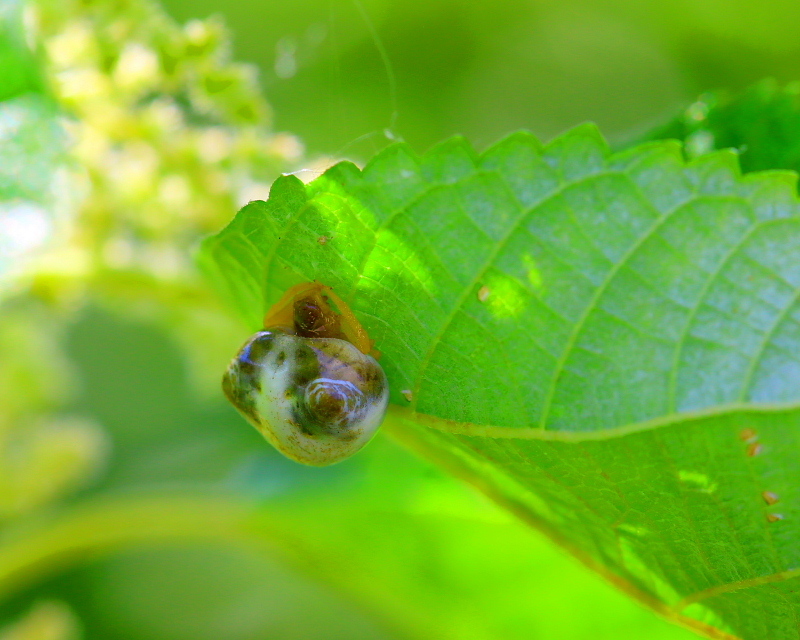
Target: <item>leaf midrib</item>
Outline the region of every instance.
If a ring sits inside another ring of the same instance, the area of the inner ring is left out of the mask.
[[[687,426],[693,423],[717,417],[727,417],[739,414],[771,415],[783,413],[800,412],[800,400],[786,403],[732,403],[683,412],[672,413],[647,420],[601,430],[573,431],[543,429],[539,427],[509,427],[478,424],[447,419],[418,412],[411,407],[404,407],[397,405],[390,405],[389,412],[394,418],[413,421],[427,428],[455,435],[496,439],[546,441],[574,443],[611,440],[638,433],[668,428],[675,426]]]

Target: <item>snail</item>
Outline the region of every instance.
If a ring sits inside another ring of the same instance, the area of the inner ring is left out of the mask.
[[[368,336],[347,305],[326,286],[312,281],[292,287],[266,314],[263,329],[250,337],[233,359],[223,377],[223,391],[234,407],[282,453],[295,461],[314,466],[325,466],[350,457],[370,440],[382,422],[388,405],[389,391],[387,378],[376,358],[380,357]]]

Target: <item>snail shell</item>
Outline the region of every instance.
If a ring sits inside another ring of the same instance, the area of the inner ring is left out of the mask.
[[[335,337],[315,337],[321,335],[342,335],[339,319],[327,305],[327,300],[320,297],[320,285],[311,294],[305,289],[290,299],[294,317],[289,326],[274,327],[254,334],[244,345],[231,362],[223,378],[223,391],[234,406],[284,455],[299,462],[316,466],[328,465],[349,457],[368,442],[380,426],[388,406],[389,390],[387,378],[377,361],[346,339]]]

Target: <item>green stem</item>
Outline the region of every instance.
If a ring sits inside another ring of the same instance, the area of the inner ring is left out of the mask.
[[[182,495],[173,497],[149,496],[97,499],[58,514],[40,518],[4,532],[0,539],[0,601],[45,578],[69,567],[131,546],[179,541],[210,541],[241,547],[255,554],[278,559],[314,580],[329,586],[386,629],[391,637],[401,640],[428,639],[430,630],[437,627],[436,618],[426,611],[417,611],[381,587],[380,581],[368,570],[354,570],[352,560],[306,543],[302,534],[275,515],[235,497],[195,497]]]
[[[209,498],[179,497],[175,498],[135,497],[122,499],[104,499],[80,506],[60,515],[40,518],[5,532],[0,541],[0,600],[33,583],[64,568],[130,545],[175,540],[224,540],[228,542],[254,543],[252,510],[228,500]]]

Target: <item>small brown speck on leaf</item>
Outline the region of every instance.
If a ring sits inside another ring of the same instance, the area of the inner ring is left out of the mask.
[[[758,436],[757,432],[751,428],[747,428],[742,430],[739,434],[740,439],[746,442],[754,441]]]
[[[774,513],[770,513],[766,515],[768,522],[773,523],[784,519],[784,516],[782,514]]]
[[[408,402],[412,402],[413,398],[413,395],[411,390],[406,389],[401,391],[401,393]]]
[[[753,442],[748,445],[746,452],[749,457],[753,457],[759,455],[763,450],[763,446],[757,442]]]
[[[326,245],[329,239],[328,236],[322,235],[317,240],[317,242],[321,245]]]
[[[768,505],[773,505],[779,501],[779,497],[775,492],[765,491],[761,494],[764,500]]]
[[[490,296],[491,292],[488,286],[484,285],[479,290],[477,295],[480,302],[486,302]]]

